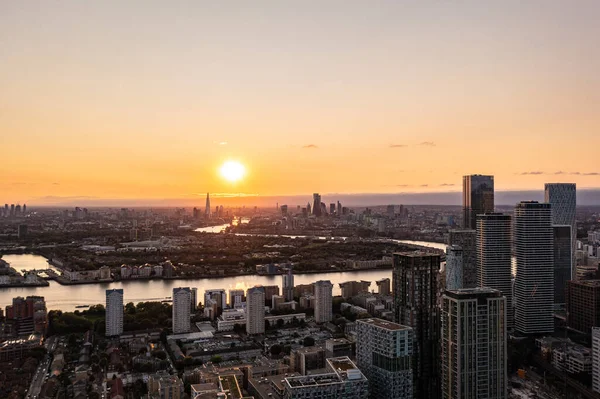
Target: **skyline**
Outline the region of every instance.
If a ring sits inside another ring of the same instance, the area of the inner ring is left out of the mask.
[[[320,193],[430,193],[461,190],[461,176],[475,173],[495,175],[496,191],[537,190],[546,182],[565,181],[576,183],[579,190],[600,188],[600,172],[596,153],[600,145],[598,104],[600,58],[595,39],[600,33],[594,18],[600,11],[598,2],[582,1],[575,8],[561,1],[507,2],[501,4],[424,2],[409,5],[386,1],[367,7],[361,1],[291,4],[264,1],[232,7],[225,4],[200,3],[118,2],[35,4],[8,2],[0,5],[0,63],[0,130],[11,139],[2,141],[4,166],[0,172],[0,189],[8,202],[43,203],[45,197],[85,198],[157,201],[166,198],[192,200],[199,193],[242,193],[263,197]],[[218,173],[225,161],[240,161],[247,173],[239,182],[229,182]]]

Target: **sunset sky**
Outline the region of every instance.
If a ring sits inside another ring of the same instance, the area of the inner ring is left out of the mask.
[[[459,191],[463,173],[495,174],[498,190],[533,189],[551,181],[575,182],[581,188],[600,188],[600,2],[596,1],[358,1],[77,1],[0,1],[0,187],[0,202],[44,203],[45,197],[144,198],[189,198],[206,192],[255,194],[370,193]],[[235,184],[220,177],[219,167],[229,159],[245,164],[247,175]]]

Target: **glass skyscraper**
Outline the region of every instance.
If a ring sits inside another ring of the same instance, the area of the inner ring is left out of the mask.
[[[463,177],[463,228],[468,229],[476,229],[476,216],[479,214],[494,212],[494,177],[485,175],[468,175]]]

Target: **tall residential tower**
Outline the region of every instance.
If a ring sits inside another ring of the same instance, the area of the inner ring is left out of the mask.
[[[106,290],[106,326],[105,335],[108,337],[121,335],[123,332],[123,289],[113,289],[109,290]]]
[[[494,177],[483,175],[468,175],[463,177],[463,228],[468,229],[476,229],[476,215],[494,211]]]
[[[189,287],[185,287],[183,288],[174,288],[172,296],[173,303],[172,314],[172,328],[174,334],[187,333],[190,331],[191,327],[190,319],[191,313],[191,302],[192,294]]]

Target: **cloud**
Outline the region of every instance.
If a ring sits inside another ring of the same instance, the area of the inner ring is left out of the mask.
[[[426,184],[422,184],[422,185],[419,186],[421,187],[427,187],[430,185]]]
[[[450,183],[443,183],[438,186],[444,187],[455,186],[456,186],[456,184]]]
[[[401,144],[391,144],[390,143],[389,148],[404,148],[409,146],[402,144]]]
[[[426,142],[422,142],[418,145],[423,146],[434,147],[437,145],[434,142],[430,141],[424,141]]]
[[[57,182],[53,182],[55,183],[52,183],[52,185],[59,185],[61,184]]]
[[[301,148],[308,149],[317,149],[318,147],[317,145],[313,144],[307,144],[309,145],[305,145]]]
[[[555,175],[561,175],[566,173],[562,171],[558,171],[553,174]]]
[[[518,173],[521,175],[542,175],[545,173],[541,171],[531,171],[529,172],[524,172]]]
[[[400,185],[396,185],[396,187],[412,187],[412,185],[404,184],[398,184]]]
[[[600,173],[596,172],[589,172],[585,173],[582,173],[582,175],[587,176],[595,176],[600,175]]]

